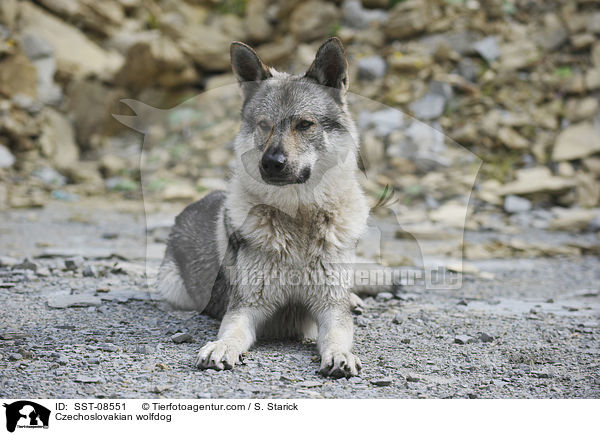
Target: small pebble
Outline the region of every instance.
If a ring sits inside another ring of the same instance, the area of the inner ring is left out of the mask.
[[[382,293],[378,293],[375,299],[377,300],[375,301],[383,302],[391,300],[394,296],[392,293],[388,292],[380,292]]]
[[[300,387],[308,388],[319,387],[323,385],[323,382],[315,381],[303,381],[297,384]]]
[[[474,338],[467,335],[459,335],[455,337],[454,342],[454,343],[463,345],[465,344],[472,343],[476,340]]]
[[[369,325],[371,323],[369,320],[362,316],[360,316],[356,318],[356,324],[361,327],[365,327]]]
[[[149,354],[150,352],[150,351],[147,345],[137,345],[135,348],[135,353],[144,354]]]
[[[479,335],[479,339],[481,342],[488,343],[492,342],[494,339],[492,336],[484,332],[480,332]]]
[[[392,384],[393,382],[392,378],[388,377],[384,377],[386,378],[381,378],[373,379],[369,382],[372,382],[370,383],[376,386],[388,386]]]
[[[19,353],[10,353],[8,357],[9,361],[18,361],[22,359],[24,357]]]
[[[103,381],[100,377],[94,376],[79,375],[75,380],[75,382],[82,383],[99,383]]]
[[[95,266],[91,265],[86,265],[83,270],[82,272],[83,276],[88,277],[95,277],[97,276],[97,272]]]
[[[177,333],[171,336],[172,341],[177,344],[185,343],[189,343],[193,341],[191,335],[187,333]]]
[[[98,345],[98,349],[108,352],[116,352],[118,349],[119,348],[115,345],[111,343],[103,343]]]
[[[409,344],[411,343],[411,339],[409,338],[403,338],[402,340],[401,338],[401,343],[405,344]]]
[[[397,313],[394,317],[392,321],[395,324],[399,324],[403,323],[404,319],[402,313]]]
[[[149,391],[153,393],[160,394],[171,389],[171,385],[165,384],[161,385],[156,385]]]
[[[12,265],[12,270],[30,270],[34,272],[36,271],[38,266],[37,265],[26,258],[20,263],[13,266]]]

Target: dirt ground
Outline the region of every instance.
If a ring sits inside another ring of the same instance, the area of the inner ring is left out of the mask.
[[[204,342],[215,338],[219,322],[200,314],[170,310],[147,286],[146,271],[151,275],[160,261],[168,228],[178,208],[156,209],[145,215],[141,203],[80,202],[74,203],[54,202],[42,209],[6,211],[0,215],[0,373],[0,396],[51,398],[130,398],[153,397],[196,398],[600,398],[600,260],[594,256],[554,256],[550,258],[514,258],[473,261],[468,264],[475,272],[463,275],[463,286],[457,290],[426,290],[417,286],[396,288],[394,295],[365,296],[363,313],[355,315],[355,351],[365,366],[359,378],[328,380],[317,374],[319,360],[314,343],[261,341],[245,356],[244,364],[229,372],[201,371],[192,366],[195,355]],[[562,246],[577,235],[543,231],[523,233],[522,237]],[[466,233],[465,240],[479,240],[494,234]]]

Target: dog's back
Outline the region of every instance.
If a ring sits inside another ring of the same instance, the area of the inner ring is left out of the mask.
[[[218,228],[223,218],[223,206],[226,195],[222,190],[211,193],[200,200],[186,207],[177,217],[168,240],[166,252],[158,275],[157,288],[166,300],[175,307],[182,309],[203,311],[215,317],[221,317],[226,307],[227,297],[225,277],[220,269],[222,259],[218,247]]]

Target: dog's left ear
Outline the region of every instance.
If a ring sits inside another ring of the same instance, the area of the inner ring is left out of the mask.
[[[317,81],[321,85],[341,90],[346,91],[348,87],[348,63],[345,54],[344,48],[340,40],[336,37],[332,37],[322,44],[318,50],[315,58],[312,64],[306,73],[305,77],[311,78]]]

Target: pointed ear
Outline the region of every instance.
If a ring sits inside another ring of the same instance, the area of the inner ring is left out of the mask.
[[[272,75],[256,53],[250,46],[240,42],[233,42],[230,47],[231,64],[234,73],[247,98],[251,92],[251,89],[255,89],[256,82],[270,78]]]
[[[332,37],[325,42],[318,50],[315,59],[305,75],[307,77],[316,80],[319,84],[344,91],[348,89],[348,63],[345,54],[344,48],[340,40],[336,37]]]

